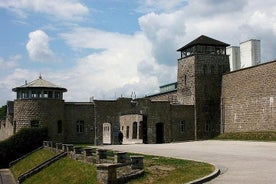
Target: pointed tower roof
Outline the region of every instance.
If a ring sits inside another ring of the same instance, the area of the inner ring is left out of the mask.
[[[221,46],[225,47],[229,46],[229,44],[222,42],[206,36],[205,35],[201,35],[201,36],[192,41],[179,49],[176,51],[181,51],[196,45],[204,45],[217,46]]]
[[[45,88],[56,89],[60,90],[64,92],[68,91],[67,90],[66,88],[60,87],[50,82],[43,79],[42,80],[42,76],[40,74],[39,78],[29,83],[25,82],[25,84],[19,87],[13,88],[12,91],[16,92],[17,90],[27,88]]]

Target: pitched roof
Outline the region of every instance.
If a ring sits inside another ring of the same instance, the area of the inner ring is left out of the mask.
[[[222,42],[206,36],[205,35],[201,35],[201,36],[192,41],[186,45],[177,50],[177,51],[181,51],[185,49],[189,48],[195,45],[207,45],[218,46],[222,46],[226,47],[230,45],[229,44]]]
[[[42,78],[40,75],[39,78],[29,83],[25,83],[25,84],[19,87],[14,88],[11,90],[16,91],[19,89],[30,88],[46,88],[57,89],[61,90],[65,92],[68,90],[65,88],[60,87],[50,82],[43,79]]]

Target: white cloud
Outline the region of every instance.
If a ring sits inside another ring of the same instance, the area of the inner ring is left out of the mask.
[[[175,71],[166,73],[164,70],[172,67],[161,68],[152,55],[152,46],[148,39],[140,31],[133,35],[127,35],[116,33],[107,32],[95,29],[87,28],[79,28],[61,35],[72,48],[76,49],[80,48],[101,49],[103,50],[100,52],[92,53],[89,55],[78,60],[76,67],[69,72],[71,74],[68,86],[70,86],[70,92],[66,94],[68,99],[72,99],[77,94],[87,99],[92,96],[99,98],[103,98],[107,99],[122,96],[130,96],[131,92],[135,91],[137,96],[143,96],[147,94],[151,94],[157,90],[160,80],[163,76],[167,76],[166,80],[175,80]]]
[[[69,89],[65,96],[67,101],[88,101],[90,96],[94,96],[98,99],[106,99],[122,96],[130,96],[131,91],[136,91],[137,96],[142,96],[159,91],[157,86],[176,81],[176,72],[177,59],[179,55],[176,50],[199,36],[203,34],[233,45],[237,45],[241,42],[253,38],[260,39],[262,46],[262,57],[264,61],[276,59],[275,49],[276,51],[276,11],[275,0],[267,0],[264,2],[256,0],[235,0],[231,1],[227,0],[191,0],[187,1],[175,0],[170,1],[164,0],[143,0],[139,6],[140,10],[144,12],[152,12],[143,15],[139,19],[140,31],[132,35],[128,35],[121,33],[109,32],[93,28],[85,27],[76,27],[72,30],[68,32],[59,34],[72,49],[73,52],[83,49],[87,55],[77,59],[76,65],[73,65],[71,69],[65,70],[61,69],[57,72],[45,72],[45,76],[52,76],[48,80]],[[28,50],[31,57],[41,59],[41,55],[52,57],[54,52],[49,49],[49,38],[45,32],[39,32],[38,36],[33,36],[28,43],[33,43]],[[49,12],[47,7],[44,9],[34,8],[34,5],[25,5],[20,8],[16,5],[7,6],[19,10],[30,10],[51,15],[58,14]],[[11,81],[11,87],[15,87],[15,73],[12,78],[4,78],[7,82]],[[25,72],[26,76],[21,75],[21,79],[33,79],[34,75],[29,75]],[[76,17],[84,17],[86,11],[77,11],[82,13],[77,14]],[[60,18],[69,18],[70,15],[63,14]],[[31,73],[38,77],[37,72],[29,71]],[[66,1],[70,3],[74,3],[79,1]],[[0,7],[4,5],[0,1]],[[32,1],[25,1],[30,4]],[[62,0],[57,2],[66,2]],[[23,71],[17,70],[23,74]],[[15,1],[10,1],[16,4]],[[41,50],[38,48],[45,48]]]
[[[47,34],[41,30],[35,30],[37,31],[30,32],[29,35],[29,40],[27,44],[26,43],[26,48],[28,52],[30,58],[35,61],[43,61],[41,62],[47,61],[51,61],[55,60],[55,57],[53,52],[49,47],[49,38]]]
[[[155,12],[166,11],[164,12],[172,11],[178,9],[187,3],[187,0],[140,0],[138,1],[139,5],[137,9],[138,12],[146,13],[151,12]]]
[[[0,69],[1,73],[8,69],[11,69],[17,66],[18,65],[18,61],[23,57],[20,55],[16,55],[11,57],[6,61],[2,58],[0,56]]]
[[[52,0],[48,1],[42,0],[10,0],[6,1],[1,1],[0,3],[0,7],[5,8],[16,13],[18,15],[26,19],[28,12],[44,13],[52,16],[56,19],[71,20],[78,20],[83,19],[83,17],[89,13],[89,9],[84,5],[75,0]]]

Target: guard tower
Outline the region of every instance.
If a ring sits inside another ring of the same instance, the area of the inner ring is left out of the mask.
[[[230,70],[229,63],[229,58],[226,54],[226,47],[230,45],[203,35],[177,50],[181,54],[178,60],[178,71],[177,78],[178,86],[177,95],[179,103],[185,105],[194,105],[195,125],[194,135],[195,133],[195,139],[205,139],[210,138],[220,133],[220,107],[221,85],[222,75]]]
[[[39,78],[29,83],[28,84],[25,80],[25,84],[19,87],[13,88],[12,91],[16,92],[16,99],[14,102],[14,114],[13,123],[15,132],[24,127],[39,127],[44,126],[48,127],[49,137],[54,140],[61,141],[63,140],[63,133],[64,111],[64,106],[63,93],[67,91],[67,89],[60,87],[45,80],[39,75]]]

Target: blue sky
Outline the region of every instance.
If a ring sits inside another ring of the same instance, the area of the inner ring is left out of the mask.
[[[272,0],[261,1],[257,0],[141,0],[51,0],[0,0],[0,105],[4,105],[7,100],[14,100],[15,94],[10,90],[14,87],[21,86],[26,80],[30,82],[38,78],[40,73],[44,79],[68,89],[65,95],[65,101],[88,101],[91,96],[97,99],[113,99],[121,96],[130,97],[132,90],[140,97],[158,92],[159,86],[176,81],[177,59],[179,55],[176,50],[199,36],[203,34],[233,45],[237,45],[241,42],[252,38],[261,40],[262,53],[262,62],[270,61],[276,59],[276,2]]]

